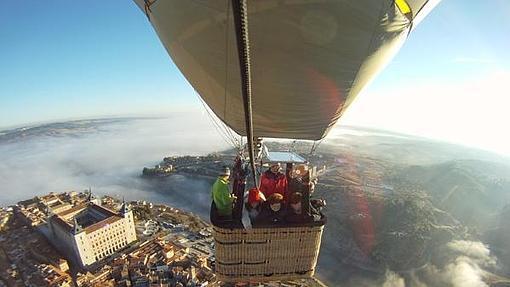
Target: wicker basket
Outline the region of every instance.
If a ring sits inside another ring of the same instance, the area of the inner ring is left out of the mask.
[[[305,226],[281,227],[269,227],[248,229],[238,228],[225,228],[214,225],[213,232],[215,243],[216,262],[215,270],[218,280],[225,282],[254,281],[258,282],[263,281],[286,280],[313,277],[319,253],[324,222]]]

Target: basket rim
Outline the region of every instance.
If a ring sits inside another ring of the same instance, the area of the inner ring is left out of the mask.
[[[284,222],[286,223],[263,224],[257,224],[251,227],[251,229],[275,229],[290,228],[313,227],[317,227],[324,226],[327,222],[327,217],[322,213],[320,213],[321,219],[317,221],[313,221],[300,223],[292,223]],[[233,230],[247,230],[242,223],[240,219],[221,220],[223,221],[218,220],[216,209],[213,202],[211,205],[210,216],[210,221],[213,226],[219,228]]]

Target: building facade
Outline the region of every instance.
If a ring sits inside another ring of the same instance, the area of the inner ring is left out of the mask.
[[[87,202],[87,203],[75,206],[62,212],[55,214],[50,214],[48,220],[48,224],[52,238],[65,252],[74,256],[70,259],[75,261],[83,267],[86,267],[112,254],[137,240],[134,222],[133,214],[128,205],[124,202],[119,212],[114,212],[93,202]]]

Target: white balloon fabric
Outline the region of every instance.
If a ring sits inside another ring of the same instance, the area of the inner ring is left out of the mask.
[[[254,134],[258,137],[285,138],[316,140],[323,138],[362,89],[399,49],[418,19],[422,19],[438,1],[411,0],[247,0],[248,14],[252,84],[253,120]],[[238,134],[246,135],[241,88],[240,72],[231,0],[134,0],[147,16],[174,62],[199,94],[216,115]]]

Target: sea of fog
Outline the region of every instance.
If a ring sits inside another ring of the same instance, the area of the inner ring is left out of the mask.
[[[85,128],[76,129],[74,126],[66,130],[64,124],[45,126],[43,130],[39,131],[40,135],[26,137],[21,133],[8,141],[0,143],[0,205],[6,206],[28,198],[53,192],[60,192],[73,190],[80,191],[90,187],[95,194],[100,195],[106,194],[125,198],[129,200],[144,200],[169,204],[203,215],[208,212],[210,183],[206,179],[195,178],[191,179],[178,175],[159,180],[148,180],[140,177],[143,166],[154,166],[166,156],[191,154],[200,155],[229,148],[202,113],[197,113],[191,118],[185,115],[158,119],[124,119],[112,121],[94,122],[92,129],[84,122]]]
[[[0,206],[6,206],[28,198],[53,192],[79,191],[91,188],[95,195],[110,195],[129,200],[143,200],[171,205],[198,214],[207,220],[210,203],[210,191],[211,179],[175,175],[160,179],[145,179],[140,176],[143,167],[158,164],[164,156],[181,155],[201,155],[230,148],[204,113],[196,112],[192,114],[183,113],[167,118],[135,118],[82,121],[43,125],[34,130],[1,131],[0,138]],[[348,286],[405,286],[404,279],[395,273],[389,272],[375,277],[352,266],[345,264],[338,254],[328,254],[338,242],[336,235],[330,233],[335,229],[328,228],[325,232],[323,246],[318,268],[318,276],[327,282],[341,280]],[[450,249],[462,251],[458,257],[452,257],[453,263],[442,269],[426,270],[429,278],[439,278],[437,282],[449,282],[451,286],[487,286],[480,279],[483,272],[476,261],[472,261],[473,254],[483,254],[475,258],[492,258],[486,246],[478,242],[473,243],[460,241],[451,243]],[[332,142],[341,147],[342,137],[367,136],[367,132],[352,129],[334,134]],[[428,286],[419,281],[412,286]]]

